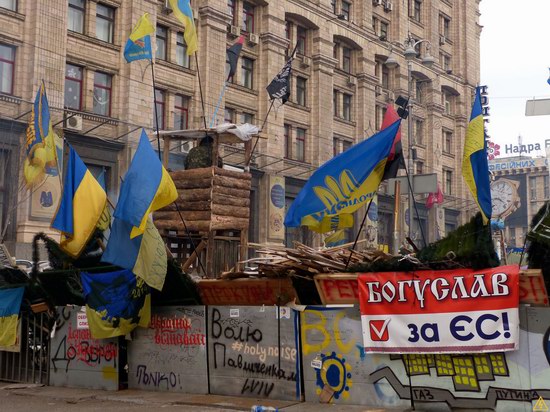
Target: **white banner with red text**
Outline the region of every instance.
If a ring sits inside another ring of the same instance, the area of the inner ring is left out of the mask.
[[[495,268],[478,270],[466,269],[429,271],[368,273],[358,275],[360,305],[365,353],[472,353],[517,350],[519,341],[519,266],[501,266]]]

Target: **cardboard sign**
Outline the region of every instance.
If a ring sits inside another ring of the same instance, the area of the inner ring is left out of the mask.
[[[315,284],[321,299],[321,301],[324,305],[331,304],[350,304],[357,303],[359,299],[359,294],[357,284],[357,274],[326,274],[316,275],[314,278]]]
[[[520,277],[519,292],[520,302],[533,305],[534,306],[549,306],[549,300],[544,281],[541,270],[537,269],[532,269],[530,270],[525,270],[520,272]]]
[[[379,273],[361,274],[358,279],[364,347],[366,352],[383,353],[449,353],[507,351],[517,349],[519,341],[519,270],[517,266],[503,266],[495,268],[480,270],[463,269],[457,270]]]
[[[283,305],[297,298],[296,292],[290,279],[268,279],[224,280],[202,280],[198,282],[198,286],[202,301],[206,305],[232,305],[236,306],[257,305]]]

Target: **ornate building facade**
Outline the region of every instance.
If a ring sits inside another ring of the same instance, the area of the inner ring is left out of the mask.
[[[475,87],[480,77],[479,1],[425,0],[390,1],[386,0],[192,0],[200,47],[196,56],[187,57],[181,26],[165,1],[145,0],[5,0],[0,2],[0,225],[3,240],[17,257],[29,254],[29,243],[36,232],[52,233],[48,227],[60,191],[53,179],[31,193],[22,187],[21,165],[24,158],[24,134],[34,96],[42,79],[46,84],[55,129],[74,146],[93,173],[103,178],[110,198],[116,200],[119,184],[138,142],[141,127],[153,132],[153,105],[157,105],[160,129],[200,128],[207,124],[228,121],[253,123],[263,127],[252,165],[253,180],[250,240],[258,242],[320,242],[302,229],[285,231],[279,225],[281,215],[314,170],[321,164],[379,130],[387,103],[412,89],[412,143],[414,147],[414,174],[436,173],[446,201],[431,210],[424,208],[424,195],[417,196],[421,223],[430,241],[464,221],[474,211],[460,172],[463,144]],[[127,64],[123,56],[124,43],[138,18],[147,11],[157,28],[153,36],[155,91],[150,62],[143,60]],[[296,44],[298,49],[292,72],[292,96],[285,106],[276,103],[263,124],[270,105],[265,87],[282,67]],[[378,242],[389,245],[392,228],[393,200],[383,185],[377,200]],[[236,75],[229,81],[216,118],[212,120],[226,76],[226,50],[242,33],[246,38]],[[409,71],[403,54],[407,38],[419,43]],[[172,148],[172,168],[181,167],[187,146]],[[402,131],[405,154],[410,145],[408,123],[403,121]],[[239,165],[236,152],[224,151],[225,163]],[[428,53],[436,58],[433,67],[424,67],[420,58]],[[397,68],[385,64],[391,53],[398,62]]]

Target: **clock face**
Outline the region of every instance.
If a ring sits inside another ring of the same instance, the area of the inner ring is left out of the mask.
[[[493,216],[499,216],[512,206],[514,202],[514,189],[511,184],[505,181],[497,181],[492,183],[491,188],[492,208],[492,212]]]

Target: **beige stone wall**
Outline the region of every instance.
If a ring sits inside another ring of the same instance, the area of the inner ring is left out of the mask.
[[[294,47],[297,23],[307,28],[305,59],[296,59],[293,68],[293,97],[288,104],[271,111],[263,130],[258,152],[283,159],[284,155],[284,124],[305,128],[307,132],[305,162],[315,167],[332,158],[334,135],[356,143],[377,130],[376,108],[407,92],[407,64],[402,55],[404,42],[408,35],[431,42],[430,52],[437,60],[441,50],[451,56],[452,74],[444,71],[438,61],[432,68],[425,68],[417,58],[412,65],[413,72],[426,78],[426,100],[414,105],[413,116],[424,121],[424,146],[417,146],[419,159],[424,161],[424,173],[436,172],[441,180],[443,167],[453,171],[453,196],[460,199],[469,196],[462,180],[460,170],[463,142],[472,102],[473,87],[479,82],[479,43],[480,33],[478,0],[458,2],[425,0],[420,23],[411,20],[406,2],[392,1],[393,10],[389,11],[368,1],[354,1],[349,22],[340,20],[332,12],[329,0],[306,1],[256,0],[254,33],[260,38],[257,45],[246,40],[242,55],[254,60],[254,84],[252,90],[240,86],[240,61],[234,84],[228,85],[215,121],[222,122],[225,107],[254,115],[255,123],[261,126],[270,106],[265,87],[284,64],[286,49]],[[19,0],[18,12],[0,11],[0,42],[17,46],[17,57],[14,95],[21,98],[20,102],[0,100],[0,109],[3,117],[12,119],[28,110],[41,79],[45,80],[55,122],[62,118],[63,97],[65,64],[69,62],[85,67],[83,111],[91,112],[94,71],[102,71],[113,75],[112,124],[103,125],[90,134],[107,139],[114,139],[141,126],[152,132],[153,98],[151,68],[146,60],[125,64],[122,52],[128,35],[138,18],[145,12],[150,12],[152,21],[169,28],[168,61],[157,61],[155,65],[156,85],[167,93],[165,125],[173,126],[173,107],[176,93],[191,97],[188,125],[192,128],[202,127],[204,122],[199,85],[200,74],[206,121],[210,124],[225,78],[225,50],[237,39],[226,31],[230,21],[225,0],[192,1],[199,38],[197,61],[192,57],[190,69],[177,66],[175,54],[176,32],[182,28],[172,13],[166,13],[162,1],[144,0],[105,0],[105,4],[116,8],[114,45],[95,39],[96,1],[86,1],[85,32],[81,34],[67,33],[67,0]],[[35,231],[47,229],[48,223],[29,221],[25,194],[21,192],[18,213],[19,240],[27,242]],[[353,95],[350,121],[333,117],[333,90]],[[390,55],[390,47],[396,54],[400,66],[390,71],[389,89],[384,89],[375,71],[376,63]],[[120,156],[120,172],[124,172],[139,138],[139,129],[119,139],[130,148]],[[262,185],[260,192],[260,241],[266,241],[267,189]],[[257,163],[269,173],[293,176],[297,169],[285,170],[285,161],[266,167],[271,161],[260,157]],[[342,48],[335,57],[332,48],[336,42],[352,49],[351,75],[342,70]],[[307,102],[305,108],[296,104],[295,76],[307,78]],[[440,14],[451,17],[451,35],[444,44],[440,44]],[[452,130],[454,139],[452,155],[442,155],[442,129]],[[388,41],[381,41],[372,25],[373,17],[389,24]],[[453,91],[453,112],[446,115],[442,101],[442,88]],[[285,34],[285,18],[295,24],[290,45]],[[88,130],[99,124],[97,118],[85,116],[83,130]],[[243,1],[237,1],[236,25],[240,25]],[[404,149],[408,149],[407,122],[403,122]],[[426,51],[424,42],[420,50]]]

